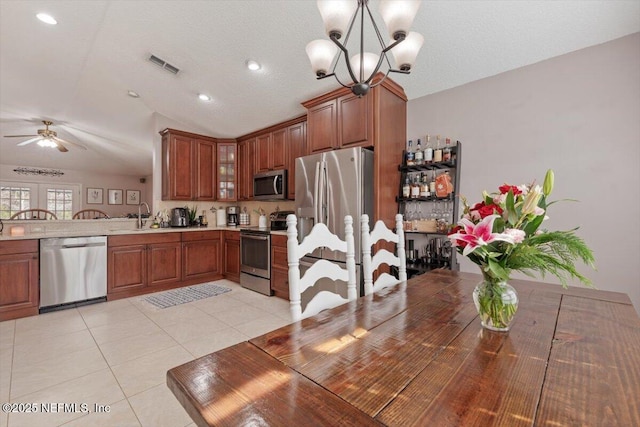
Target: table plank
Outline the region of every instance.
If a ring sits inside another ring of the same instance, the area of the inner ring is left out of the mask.
[[[574,425],[615,426],[640,426],[640,320],[630,305],[573,296],[564,296],[549,362],[548,372],[541,399],[539,412],[536,425]]]
[[[531,425],[542,387],[550,347],[561,295],[551,293],[541,294],[525,293],[521,299],[516,317],[508,334],[483,330],[477,318],[450,345],[422,370],[402,393],[375,418],[387,425],[409,425],[422,426],[426,421],[433,425],[479,425],[483,426],[500,425],[518,426]]]
[[[294,369],[300,368],[329,352],[342,347],[356,338],[404,311],[411,305],[418,304],[441,290],[459,282],[459,277],[446,275],[439,277],[412,279],[412,284],[403,283],[330,310],[325,310],[317,315],[292,324],[250,340],[250,342]],[[422,285],[425,280],[429,286]]]
[[[376,421],[342,400],[276,360],[248,342],[243,342],[171,369],[167,374],[167,384],[191,417],[199,426],[280,425],[325,425],[358,426],[379,425]]]
[[[298,369],[301,373],[344,399],[369,415],[374,416],[403,390],[419,372],[457,336],[477,315],[471,296],[472,284],[460,289],[456,286],[447,287],[430,298],[423,300],[361,336],[356,342],[325,355]]]

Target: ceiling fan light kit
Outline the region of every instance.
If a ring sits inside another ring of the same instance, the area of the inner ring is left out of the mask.
[[[38,146],[48,148],[56,148],[61,152],[68,152],[68,150],[64,144],[72,145],[81,149],[86,150],[86,147],[80,144],[63,140],[57,137],[57,132],[49,129],[49,126],[53,125],[52,121],[42,120],[43,124],[45,125],[45,129],[40,129],[37,131],[37,135],[5,135],[5,137],[34,137],[25,141],[18,143],[17,146],[24,146],[36,142]]]
[[[381,0],[379,10],[388,32],[393,39],[386,45],[368,6],[369,0],[318,0],[317,5],[325,26],[325,31],[330,40],[315,40],[306,45],[306,51],[317,79],[334,76],[340,85],[349,88],[356,96],[363,96],[373,87],[379,84],[392,72],[409,74],[425,39],[421,34],[409,31],[421,3],[421,0]],[[364,52],[364,38],[365,14],[368,18],[380,45],[380,54]],[[360,29],[359,52],[350,58],[347,44],[356,21],[359,21]],[[344,84],[336,73],[336,68],[343,54],[350,81]],[[372,83],[374,77],[386,61],[387,70],[382,80]],[[391,50],[397,67],[393,68],[387,54]]]

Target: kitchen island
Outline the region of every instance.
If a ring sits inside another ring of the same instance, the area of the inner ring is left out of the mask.
[[[482,276],[438,269],[390,288],[171,369],[167,374],[167,384],[197,425],[385,425],[400,426],[415,425],[454,426],[461,425],[558,426],[562,425],[619,426],[640,425],[640,352],[640,320],[626,294],[516,280],[511,281],[521,297],[518,312],[509,334],[482,330],[471,296]]]

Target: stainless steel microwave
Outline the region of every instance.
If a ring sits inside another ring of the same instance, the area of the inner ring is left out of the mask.
[[[287,198],[287,170],[283,169],[284,170],[278,170],[258,173],[254,175],[253,183],[254,197],[255,200],[279,200]]]

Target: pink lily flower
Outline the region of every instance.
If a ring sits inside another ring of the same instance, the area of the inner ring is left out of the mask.
[[[494,241],[504,241],[514,245],[514,240],[513,236],[503,233],[492,233],[493,225],[495,219],[499,218],[499,215],[491,215],[486,217],[476,225],[467,219],[461,219],[457,224],[464,228],[464,233],[455,233],[448,236],[452,243],[456,246],[458,240],[467,243],[463,251],[463,255],[466,256],[477,248],[488,244]]]

